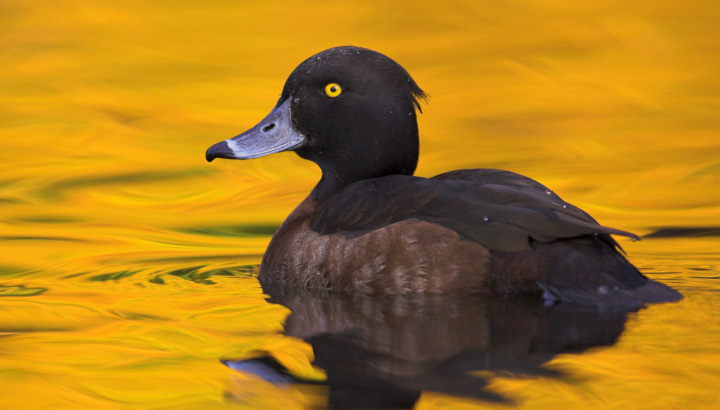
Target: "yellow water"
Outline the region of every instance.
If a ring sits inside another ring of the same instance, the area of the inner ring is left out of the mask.
[[[376,49],[400,62],[431,97],[420,118],[421,158],[417,174],[427,176],[457,168],[488,167],[508,169],[536,178],[607,225],[645,235],[661,227],[718,227],[720,218],[720,3],[706,1],[502,2],[454,1],[275,2],[235,1],[4,1],[0,5],[0,387],[0,407],[302,407],[323,401],[323,391],[299,386],[282,388],[225,367],[219,360],[267,350],[296,373],[322,380],[323,372],[310,366],[312,347],[301,340],[281,334],[288,309],[267,302],[253,274],[272,232],[319,178],[318,168],[288,152],[252,161],[204,161],[204,149],[255,124],[274,104],[288,73],[306,57],[331,46],[350,44]],[[720,402],[720,239],[717,235],[621,241],[634,263],[651,276],[682,291],[686,298],[678,304],[654,306],[631,315],[617,344],[577,354],[560,354],[545,365],[570,375],[556,378],[500,373],[489,375],[488,390],[511,397],[521,408],[586,407],[709,408]],[[479,405],[478,401],[424,391],[417,407]]]

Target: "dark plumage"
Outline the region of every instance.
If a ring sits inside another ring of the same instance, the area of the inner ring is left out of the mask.
[[[506,171],[487,169],[457,170],[428,179],[412,176],[418,160],[418,134],[416,113],[425,94],[402,67],[384,55],[358,47],[338,47],[318,53],[298,66],[288,79],[275,109],[253,129],[209,148],[206,159],[223,158],[249,159],[289,149],[319,165],[323,173],[320,182],[279,228],[264,255],[260,271],[260,282],[296,287],[325,288],[341,291],[388,294],[415,292],[469,292],[489,294],[543,293],[547,301],[634,306],[649,302],[675,301],[682,297],[675,290],[646,278],[624,258],[611,234],[637,238],[634,234],[602,226],[585,212],[569,204],[541,184],[526,177]]]

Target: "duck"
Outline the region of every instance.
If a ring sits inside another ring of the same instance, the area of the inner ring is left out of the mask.
[[[243,133],[212,145],[205,153],[208,163],[216,158],[248,160],[288,150],[318,165],[323,175],[307,197],[290,214],[274,234],[261,261],[258,278],[263,286],[375,295],[474,293],[480,295],[540,294],[547,304],[566,303],[586,305],[622,304],[629,306],[681,300],[680,293],[666,285],[648,278],[629,262],[613,235],[639,239],[635,234],[604,226],[536,180],[509,171],[494,169],[460,169],[428,178],[413,176],[419,159],[419,134],[417,117],[428,97],[401,65],[379,52],[353,45],[330,48],[303,61],[287,78],[277,104],[263,120]]]

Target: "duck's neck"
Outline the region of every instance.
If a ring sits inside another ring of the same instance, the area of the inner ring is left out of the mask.
[[[322,175],[321,179],[310,194],[310,198],[320,204],[346,187],[356,182],[368,179],[378,178],[390,175],[413,175],[417,164],[417,155],[411,155],[404,161],[400,161],[391,166],[376,168],[372,167],[364,172],[355,163],[350,166],[323,166],[326,164],[319,164],[322,170]]]
[[[393,175],[413,175],[419,158],[419,142],[416,118],[412,106],[400,111],[412,114],[394,119],[392,128],[384,126],[385,122],[378,124],[370,122],[361,127],[350,127],[342,135],[326,136],[324,140],[331,141],[323,150],[311,145],[296,150],[297,155],[316,163],[322,169],[322,177],[309,196],[319,204],[356,182]]]
[[[321,166],[323,172],[320,180],[309,196],[318,203],[321,203],[349,185],[353,183],[367,178],[358,176],[354,177],[347,174],[338,172],[334,169],[328,169]]]

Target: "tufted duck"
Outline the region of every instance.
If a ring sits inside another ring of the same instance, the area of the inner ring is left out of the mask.
[[[261,262],[259,280],[264,284],[378,294],[471,292],[480,294],[541,293],[547,303],[614,304],[633,305],[680,300],[679,292],[643,276],[622,254],[611,234],[638,238],[634,234],[599,225],[590,215],[566,202],[537,181],[511,172],[492,169],[469,169],[453,171],[430,178],[413,177],[418,159],[418,131],[416,115],[425,94],[403,68],[386,56],[371,50],[352,46],[331,48],[307,59],[290,74],[276,106],[266,118],[246,132],[209,147],[205,158],[248,159],[290,150],[320,166],[323,176],[308,197],[293,211],[275,233]]]

